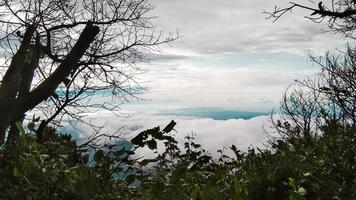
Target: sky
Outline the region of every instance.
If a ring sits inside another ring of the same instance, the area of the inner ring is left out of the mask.
[[[267,19],[268,15],[262,12],[273,10],[276,5],[280,7],[287,6],[288,1],[278,0],[178,0],[173,1],[161,0],[149,0],[154,7],[151,14],[158,17],[153,21],[157,29],[166,32],[179,32],[179,38],[169,45],[161,47],[160,53],[154,52],[150,55],[151,61],[141,65],[147,72],[136,77],[139,83],[148,90],[139,96],[142,100],[138,101],[134,100],[121,106],[122,112],[132,117],[117,119],[111,112],[101,111],[88,115],[87,119],[95,120],[98,124],[105,124],[105,131],[112,132],[124,126],[131,134],[160,125],[164,127],[171,120],[177,121],[177,138],[182,141],[187,134],[194,133],[205,148],[213,152],[222,147],[234,144],[243,149],[251,146],[261,146],[268,138],[263,129],[268,126],[269,114],[272,110],[278,110],[279,103],[283,92],[296,81],[315,75],[320,69],[308,60],[308,55],[321,56],[328,50],[342,48],[345,44],[344,38],[324,31],[328,29],[325,23],[316,24],[305,18],[306,13],[302,10],[296,10],[287,14],[274,23]],[[310,1],[295,1],[310,5]],[[79,137],[85,138],[85,134]],[[83,125],[80,129],[85,130]]]
[[[273,107],[277,107],[282,93],[294,80],[303,78],[318,71],[317,67],[308,61],[308,54],[321,55],[327,50],[345,45],[343,40],[325,32],[326,28],[325,24],[316,24],[304,18],[305,13],[301,10],[296,10],[292,14],[288,13],[275,23],[265,18],[269,16],[262,11],[272,11],[275,5],[283,6],[288,5],[284,1],[272,0],[251,0],[247,1],[237,0],[193,0],[189,1],[183,0],[172,1],[160,0],[150,0],[151,4],[155,7],[152,14],[156,16],[155,22],[157,29],[174,32],[178,31],[180,37],[168,47],[163,47],[161,54],[151,54],[151,62],[144,66],[149,72],[138,78],[149,91],[142,97],[147,100],[151,100],[151,105],[160,107],[164,106],[191,107],[214,107],[234,109],[248,111],[270,111]]]

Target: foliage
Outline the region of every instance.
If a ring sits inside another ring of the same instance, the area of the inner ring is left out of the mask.
[[[301,199],[356,199],[356,138],[354,134],[356,127],[344,127],[336,122],[327,124],[322,129],[323,133],[320,137],[315,137],[311,143],[301,138],[290,138],[286,140],[277,140],[272,142],[271,148],[263,150],[259,149],[250,149],[246,152],[242,152],[232,145],[228,152],[220,151],[221,155],[219,159],[215,159],[196,142],[194,135],[187,136],[182,150],[177,142],[169,133],[175,124],[172,120],[170,129],[166,128],[162,130],[158,127],[144,131],[131,140],[133,147],[129,149],[115,144],[107,144],[98,149],[84,151],[71,140],[70,136],[57,134],[54,129],[47,128],[45,136],[41,142],[32,133],[26,133],[21,135],[17,145],[10,144],[1,150],[0,157],[0,199],[198,199],[288,199],[292,200]],[[163,151],[155,154],[154,158],[147,159],[134,157],[135,151],[143,147],[156,151],[160,143],[165,147]]]

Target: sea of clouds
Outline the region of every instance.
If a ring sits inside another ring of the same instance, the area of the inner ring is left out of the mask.
[[[141,113],[120,112],[119,117],[116,113],[108,111],[101,111],[93,113],[86,114],[83,119],[98,126],[102,126],[101,133],[110,134],[118,133],[124,139],[129,140],[142,131],[151,128],[159,126],[163,129],[172,120],[176,121],[175,131],[170,132],[182,146],[186,136],[194,134],[196,138],[196,142],[201,144],[203,148],[207,150],[214,156],[219,155],[216,150],[227,148],[233,144],[242,150],[246,150],[250,147],[254,147],[265,148],[269,136],[264,129],[270,126],[269,121],[271,117],[267,115],[257,116],[250,119],[238,119],[218,120],[207,118],[190,117],[169,115],[161,115]],[[65,129],[61,130],[75,136],[79,143],[84,142],[92,135],[93,131],[90,127],[82,123],[74,123],[75,129],[68,124],[65,124]],[[142,149],[139,154],[150,154],[148,149]],[[101,143],[110,142],[107,140],[102,140]]]

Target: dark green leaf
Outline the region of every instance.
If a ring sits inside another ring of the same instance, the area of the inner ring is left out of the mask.
[[[125,182],[128,184],[132,184],[136,179],[136,175],[132,174],[125,177]]]
[[[153,150],[157,148],[157,142],[153,139],[148,141],[147,140],[147,144],[150,149]]]
[[[13,175],[16,177],[20,177],[21,175],[16,166],[13,171]]]
[[[16,121],[16,126],[19,131],[19,134],[22,135],[26,132],[25,131],[23,127],[22,128],[22,123],[18,121],[17,123]]]
[[[144,166],[152,162],[156,162],[158,160],[156,159],[143,159],[145,160],[140,161],[140,163],[143,167]]]
[[[104,155],[104,154],[103,150],[99,150],[95,153],[94,157],[94,160],[97,161],[101,161]]]

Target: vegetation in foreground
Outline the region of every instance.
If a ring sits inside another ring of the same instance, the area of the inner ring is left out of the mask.
[[[178,143],[169,134],[170,129],[166,128],[162,130],[158,127],[144,131],[131,140],[133,147],[128,149],[118,145],[106,145],[98,149],[91,155],[84,149],[71,140],[69,136],[57,134],[54,129],[47,128],[45,136],[41,141],[31,132],[22,132],[17,144],[11,144],[0,151],[0,199],[101,199],[105,200],[116,199],[237,199],[356,199],[356,139],[355,134],[356,126],[345,127],[336,122],[328,122],[322,129],[323,133],[319,136],[309,140],[293,137],[271,141],[271,148],[266,150],[256,149],[251,149],[247,152],[242,152],[232,145],[229,150],[233,152],[233,156],[226,156],[222,150],[220,159],[214,159],[195,141],[194,136],[187,136],[182,152],[178,147]],[[152,150],[156,150],[158,141],[164,142],[165,151],[152,159],[134,159],[133,155],[138,148],[147,147]]]

